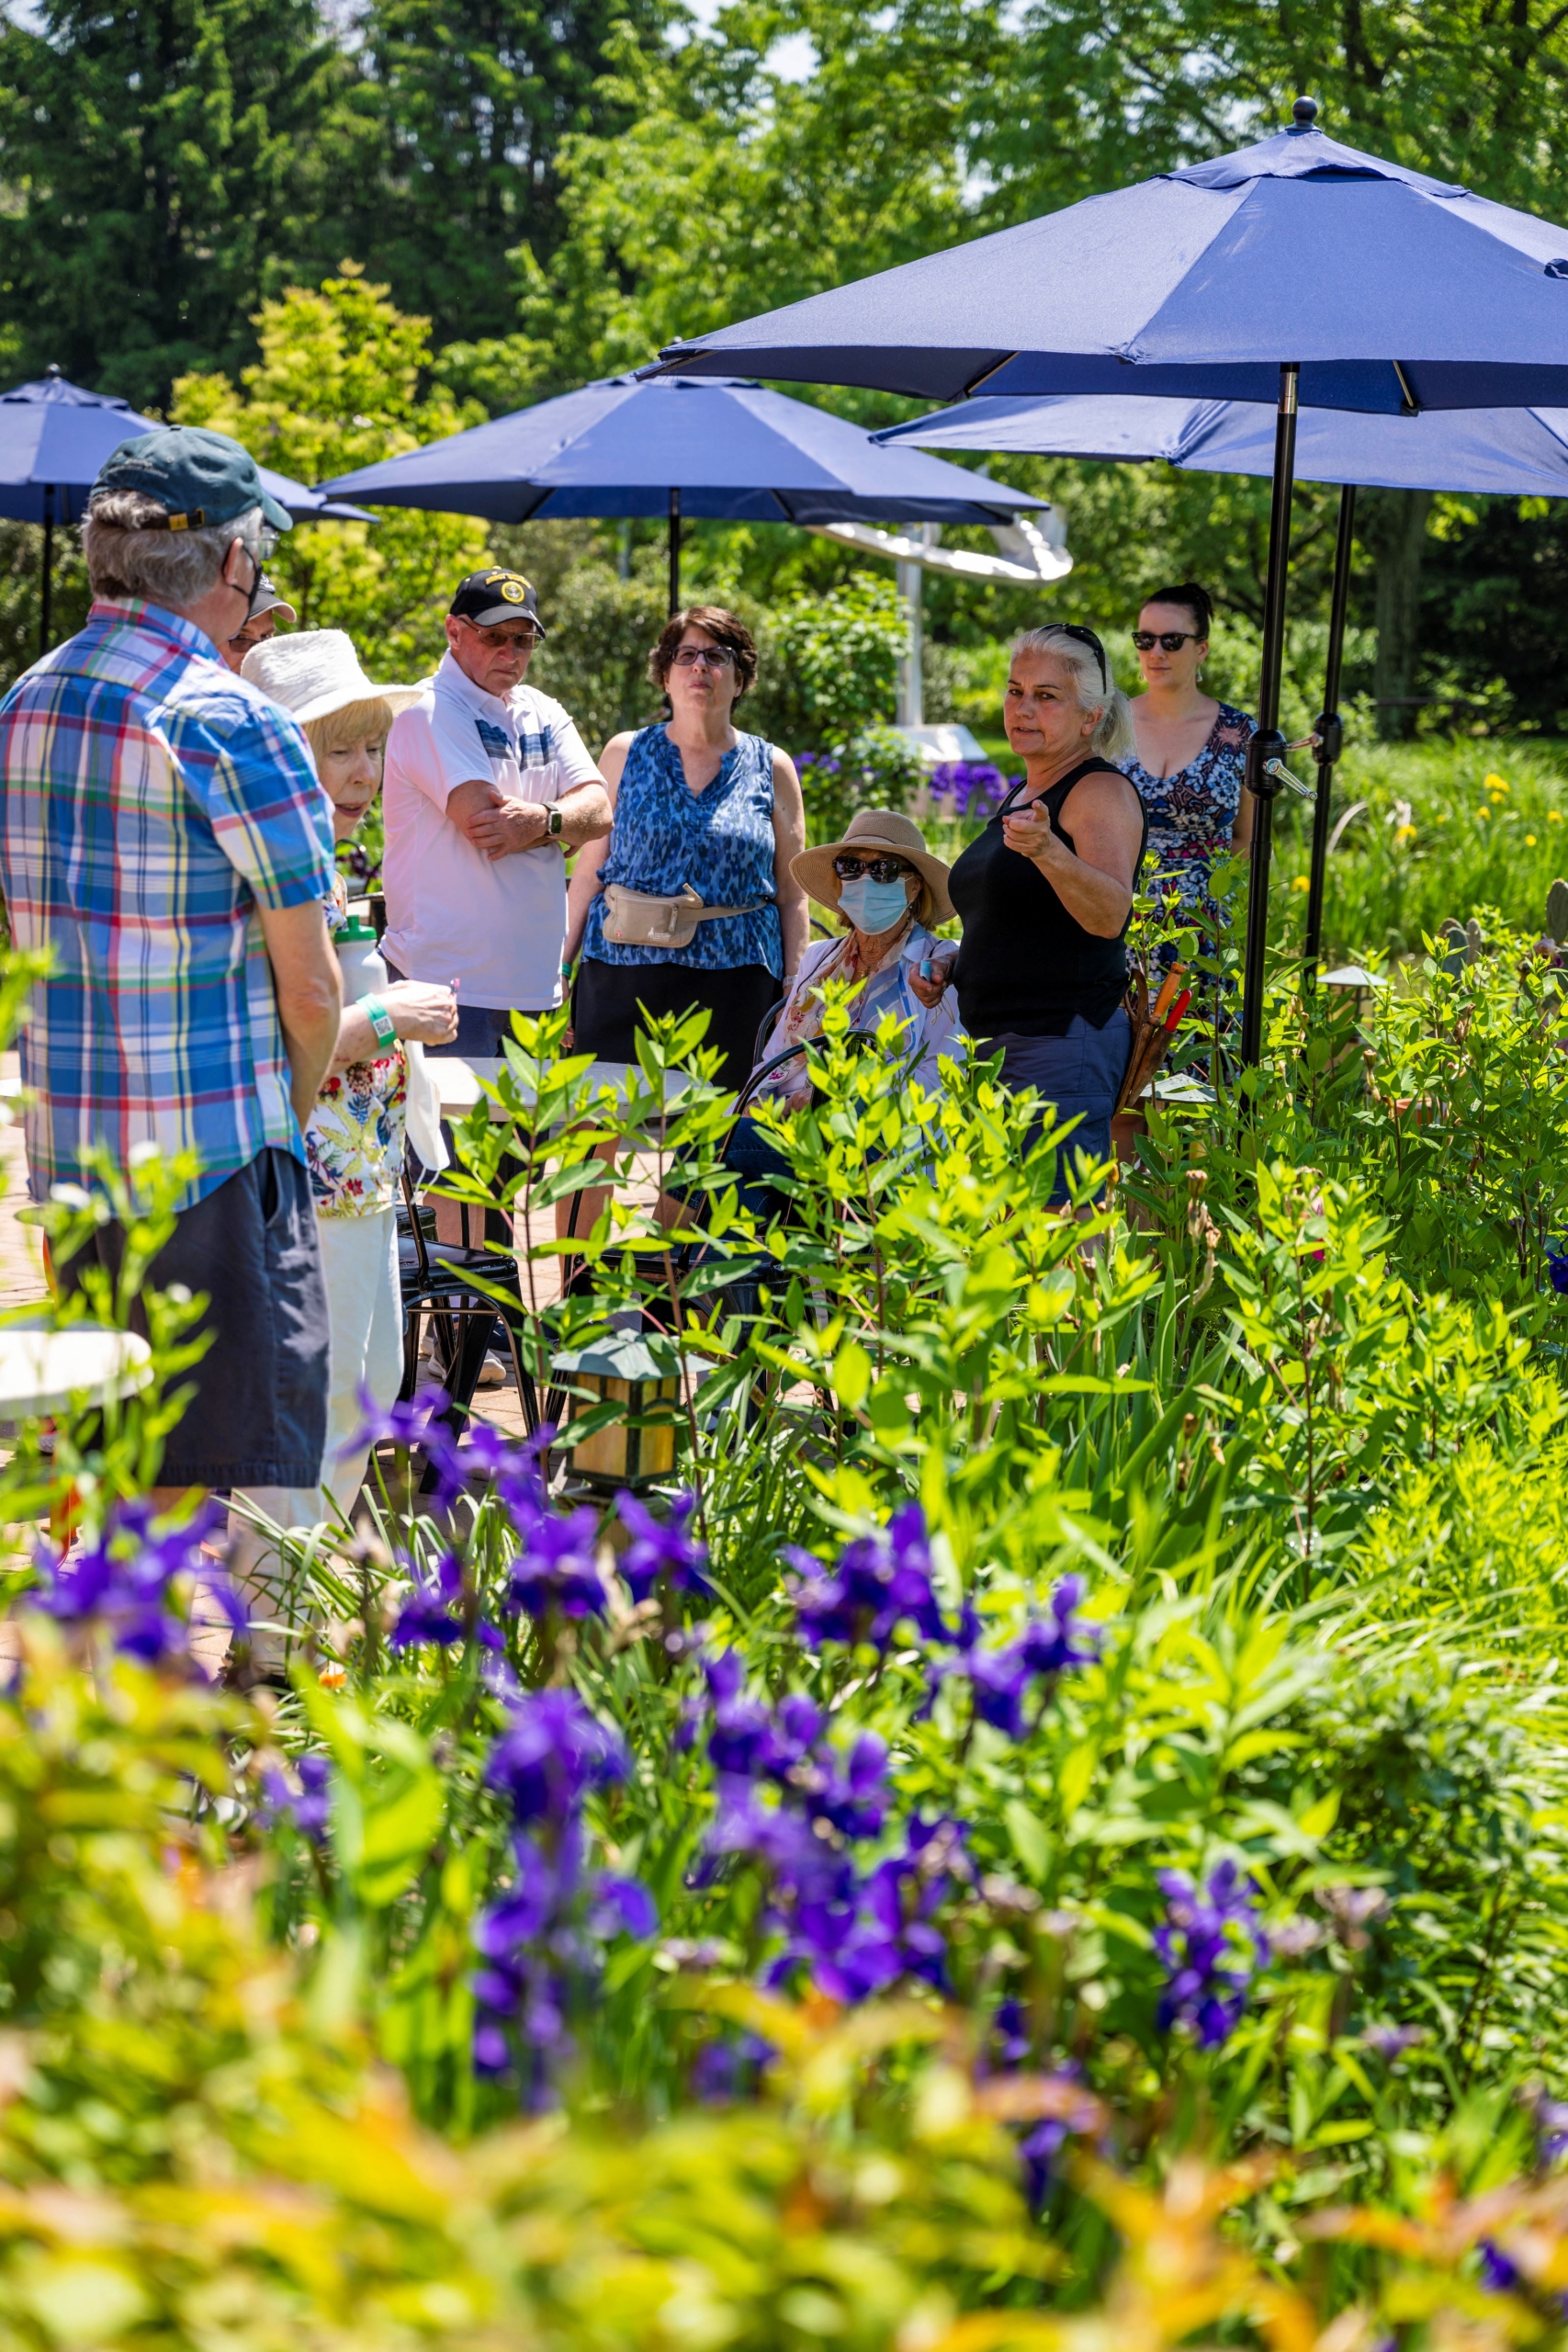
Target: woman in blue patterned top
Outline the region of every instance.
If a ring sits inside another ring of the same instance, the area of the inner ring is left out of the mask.
[[[1147,868],[1162,884],[1167,899],[1212,924],[1219,919],[1209,879],[1213,861],[1250,842],[1253,798],[1245,790],[1247,748],[1256,728],[1248,715],[1201,692],[1200,684],[1213,609],[1207,591],[1192,582],[1157,591],[1143,605],[1134,638],[1146,690],[1130,702],[1138,755],[1122,763],[1148,816]]]
[[[706,1043],[722,1054],[718,1082],[738,1090],[750,1071],[757,1028],[795,973],[810,933],[807,899],[790,866],[805,844],[805,806],[791,758],[761,738],[737,730],[733,709],[756,675],[756,648],[743,623],[722,608],[699,605],[672,616],[650,656],[650,675],[671,703],[670,720],[612,738],[599,763],[615,810],[611,835],[581,850],[569,890],[567,963],[581,953],[574,1002],[574,1049],[605,1060],[631,1061],[640,1015],[710,1010]],[[676,899],[694,891],[706,910],[687,944],[674,948],[630,943],[610,936],[604,892],[613,884],[648,899]]]

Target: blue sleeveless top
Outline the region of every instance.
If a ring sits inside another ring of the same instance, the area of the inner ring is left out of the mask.
[[[742,733],[725,755],[718,775],[701,794],[694,794],[685,781],[680,754],[660,723],[638,730],[628,748],[617,793],[613,831],[599,879],[653,896],[676,897],[687,882],[706,904],[756,908],[752,912],[698,923],[693,942],[677,951],[607,942],[604,936],[604,895],[596,893],[588,915],[581,954],[593,960],[621,966],[671,964],[704,970],[762,965],[777,978],[783,976],[782,935],[774,884],[773,746],[761,737]]]

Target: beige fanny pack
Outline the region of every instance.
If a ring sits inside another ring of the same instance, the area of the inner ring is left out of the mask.
[[[604,887],[604,937],[612,944],[677,949],[692,944],[698,923],[755,911],[760,901],[745,907],[705,907],[699,895],[686,884],[677,899],[638,893],[620,885],[610,884]]]

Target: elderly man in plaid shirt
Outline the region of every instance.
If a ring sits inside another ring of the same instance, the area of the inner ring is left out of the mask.
[[[323,912],[334,874],[331,812],[300,726],[221,662],[219,650],[243,628],[263,583],[263,560],[289,517],[266,496],[251,457],[225,435],[182,427],[122,443],[96,482],[82,536],[95,602],[83,631],[34,664],[0,704],[0,878],[18,945],[52,951],[54,970],[36,989],[21,1039],[30,1184],[39,1199],[59,1183],[89,1184],[95,1146],[124,1168],[138,1144],[195,1152],[200,1166],[150,1280],[207,1295],[211,1343],[196,1374],[198,1390],[169,1440],[156,1500],[165,1504],[186,1488],[313,1487],[321,1475],[328,1381],[328,1316],[301,1130],[337,1043],[342,985]],[[112,1225],[96,1238],[102,1262],[115,1263],[123,1238]]]

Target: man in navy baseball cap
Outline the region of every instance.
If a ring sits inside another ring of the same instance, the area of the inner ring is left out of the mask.
[[[466,575],[456,591],[449,608],[450,615],[484,628],[522,619],[531,624],[536,640],[547,635],[539,620],[535,586],[520,573],[492,567]]]

